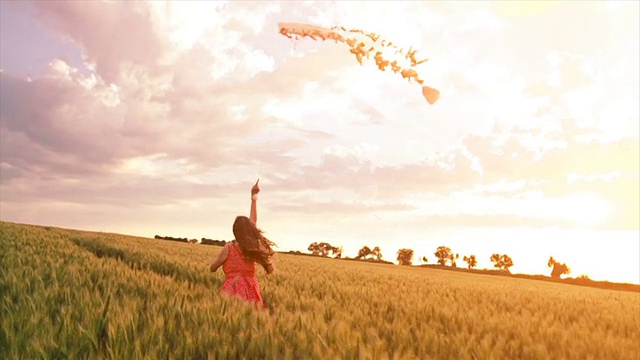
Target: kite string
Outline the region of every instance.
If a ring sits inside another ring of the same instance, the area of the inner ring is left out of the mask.
[[[263,154],[267,154],[269,152],[264,151],[260,151],[259,163],[257,176],[259,180],[262,176],[263,162]],[[263,146],[267,149],[271,141],[271,137],[273,132],[273,126],[272,122],[269,126],[269,130],[266,143]]]
[[[266,143],[264,145],[265,148],[267,148],[271,142],[273,132],[274,124],[274,119],[272,119],[269,124],[269,130]],[[264,163],[262,155],[263,154],[268,153],[264,151],[262,151],[259,160],[257,176],[259,180],[262,176],[263,164]],[[291,37],[290,40],[293,52],[295,53],[297,49],[296,50],[297,43],[299,39],[296,37]]]
[[[291,37],[289,40],[290,44],[291,42],[292,50],[293,54],[295,55],[297,43],[299,39],[296,37]]]

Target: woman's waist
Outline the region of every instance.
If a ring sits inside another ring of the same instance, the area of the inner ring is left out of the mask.
[[[243,278],[253,278],[257,277],[255,271],[235,271],[231,272],[225,272],[227,279],[233,279],[242,277]]]

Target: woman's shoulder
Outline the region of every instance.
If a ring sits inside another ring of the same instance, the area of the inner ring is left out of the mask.
[[[235,246],[233,242],[228,242],[223,246],[222,250],[223,252],[230,253],[231,251],[231,249],[235,248]]]
[[[230,249],[240,250],[236,241],[230,241],[225,244],[225,249],[228,251],[232,250]]]

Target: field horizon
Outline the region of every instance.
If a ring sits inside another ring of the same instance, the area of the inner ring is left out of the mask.
[[[613,290],[640,292],[640,284],[628,282],[621,282],[605,280],[595,280],[588,278],[573,277],[555,278],[542,274],[536,274],[511,272],[487,268],[480,268],[470,269],[462,266],[458,267],[454,267],[445,265],[427,264],[412,264],[411,267],[426,268],[437,270],[466,272],[474,274],[482,274],[486,275],[514,277],[540,281],[547,281],[574,285],[601,288]],[[99,234],[106,234],[153,240],[157,240],[158,234],[154,234],[155,238],[152,236],[142,236],[115,232],[84,229],[77,229],[57,226],[23,223],[8,221],[0,221],[0,223],[4,223],[55,229],[85,232]],[[401,266],[399,264],[386,260],[377,261],[372,259],[358,259],[351,257],[343,257],[339,258],[327,256],[319,256],[299,251],[288,250],[276,250],[276,253],[298,256],[307,256],[330,260],[355,261]],[[194,245],[216,246],[211,244],[206,245],[199,242]],[[228,240],[212,240],[216,242]]]
[[[276,273],[268,276],[261,270],[258,277],[269,312],[258,311],[235,299],[220,295],[219,290],[225,275],[208,271],[208,264],[222,248],[118,234],[0,222],[0,266],[3,296],[0,311],[0,357],[8,359],[27,358],[169,358],[214,359],[221,358],[336,359],[482,359],[505,358],[534,359],[583,359],[588,358],[637,359],[640,354],[640,291],[619,291],[509,276],[499,276],[416,266],[395,266],[364,261],[346,261],[281,253],[276,256]]]

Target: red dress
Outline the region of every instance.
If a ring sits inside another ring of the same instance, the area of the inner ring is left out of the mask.
[[[243,256],[240,249],[236,243],[232,243],[228,245],[229,251],[227,258],[223,264],[223,268],[226,278],[221,288],[221,292],[240,297],[245,300],[263,305],[263,300],[260,291],[259,284],[256,277],[256,263],[250,260],[246,260]]]

